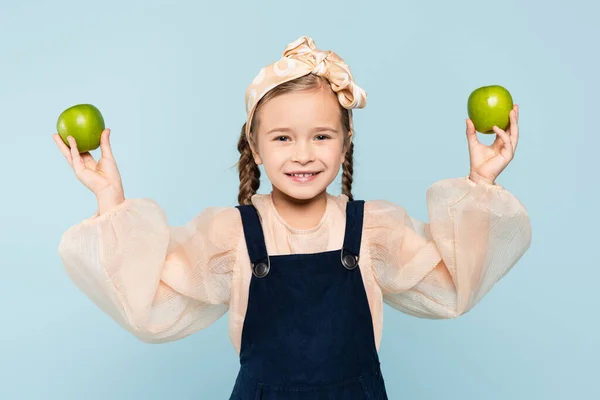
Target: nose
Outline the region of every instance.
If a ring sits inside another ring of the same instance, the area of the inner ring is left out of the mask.
[[[299,141],[294,145],[294,149],[292,157],[292,162],[297,162],[301,164],[305,164],[309,162],[314,161],[314,152],[311,144],[304,141]]]

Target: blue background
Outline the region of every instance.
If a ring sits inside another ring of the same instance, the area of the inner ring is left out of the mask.
[[[391,399],[561,399],[600,398],[597,376],[600,352],[598,282],[598,137],[599,5],[591,1],[329,1],[317,6],[315,2],[71,1],[20,1],[0,4],[0,116],[2,121],[0,267],[0,399],[227,399],[239,365],[227,334],[227,315],[207,329],[180,341],[159,345],[144,344],[117,326],[74,286],[64,272],[57,250],[62,232],[94,213],[96,206],[94,195],[79,183],[51,138],[59,114],[70,105],[89,102],[99,107],[112,131],[113,150],[123,177],[127,197],[150,197],[164,207],[171,225],[183,224],[210,205],[235,205],[238,185],[236,141],[245,118],[244,90],[261,67],[279,58],[286,45],[301,35],[311,36],[320,49],[333,49],[348,62],[359,85],[369,92],[368,107],[356,111],[355,198],[383,198],[401,204],[415,217],[426,221],[425,191],[435,180],[468,175],[469,161],[465,134],[466,100],[472,89],[496,83],[508,87],[520,109],[520,140],[515,159],[497,181],[522,200],[532,217],[533,245],[515,267],[470,313],[451,321],[429,321],[408,316],[387,307],[380,355]],[[271,186],[265,180],[259,192],[267,193]],[[339,179],[329,192],[340,193]],[[479,138],[490,144],[494,135]]]

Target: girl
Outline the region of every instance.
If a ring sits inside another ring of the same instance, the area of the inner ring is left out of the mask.
[[[229,332],[241,365],[230,399],[387,399],[377,353],[381,337],[383,302],[410,315],[430,319],[455,318],[469,311],[519,259],[531,244],[531,227],[526,210],[512,194],[494,182],[513,157],[518,139],[518,107],[510,112],[511,127],[506,131],[496,128],[496,141],[489,147],[478,142],[472,121],[466,120],[470,159],[470,176],[439,181],[426,192],[430,224],[414,221],[401,206],[385,201],[354,200],[351,192],[353,145],[352,109],[366,105],[366,93],[356,84],[346,63],[334,53],[317,50],[311,37],[301,37],[286,47],[281,59],[261,70],[246,91],[247,118],[238,140],[240,185],[237,207],[209,207],[184,226],[170,227],[161,206],[149,199],[126,199],[106,129],[101,136],[101,157],[97,164],[89,153],[80,154],[72,137],[68,148],[55,133],[54,139],[80,181],[97,195],[98,211],[91,217],[66,230],[58,249],[70,278],[90,298],[124,328],[144,342],[157,343],[181,339],[208,326],[229,310]],[[261,164],[274,187],[269,194],[257,194]],[[342,166],[342,194],[335,196],[326,191]]]

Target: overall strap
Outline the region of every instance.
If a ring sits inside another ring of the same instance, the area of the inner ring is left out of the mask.
[[[344,241],[341,258],[344,266],[348,269],[353,269],[358,265],[358,261],[360,250],[363,223],[364,209],[364,200],[356,200],[347,202],[346,211],[346,221]]]
[[[257,210],[253,205],[237,205],[236,207],[239,211],[241,215],[245,239],[253,272],[258,277],[263,277],[267,275],[270,268],[270,264],[266,247],[262,228]]]

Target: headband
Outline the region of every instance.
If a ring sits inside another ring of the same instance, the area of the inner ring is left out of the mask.
[[[312,73],[312,74],[326,78],[342,106],[349,110],[351,128],[352,126],[352,115],[350,110],[354,108],[362,108],[366,105],[367,93],[356,84],[349,68],[342,58],[332,51],[326,51],[318,50],[310,37],[303,36],[286,46],[281,59],[261,69],[246,91],[245,98],[247,115],[246,136],[249,141],[250,129],[256,106],[260,99],[273,88],[284,83]]]

